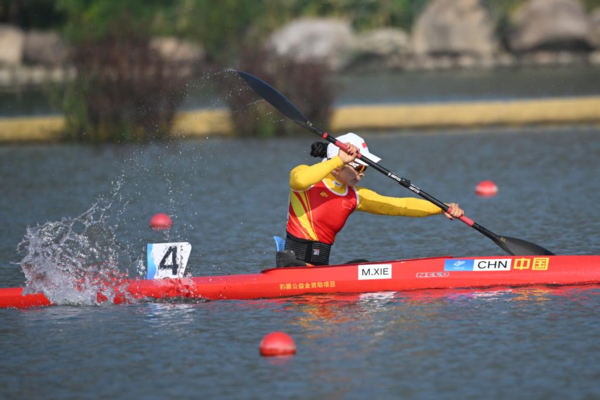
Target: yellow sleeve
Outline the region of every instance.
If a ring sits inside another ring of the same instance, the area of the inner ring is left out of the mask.
[[[298,191],[302,191],[319,182],[327,176],[334,170],[343,166],[344,164],[342,160],[337,156],[329,160],[311,166],[301,165],[293,169],[290,174],[290,186],[292,190]]]
[[[382,196],[371,190],[360,187],[356,187],[359,197],[359,203],[357,210],[373,214],[398,216],[417,217],[425,217],[442,213],[441,209],[428,201],[414,198],[399,198]]]

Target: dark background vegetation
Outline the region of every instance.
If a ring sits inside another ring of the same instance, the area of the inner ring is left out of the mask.
[[[113,141],[120,142],[162,139],[168,137],[175,113],[185,96],[186,85],[205,71],[239,68],[255,73],[275,85],[285,81],[284,94],[303,101],[300,107],[311,119],[325,127],[335,98],[326,66],[310,63],[296,64],[290,60],[277,60],[259,50],[265,38],[276,29],[293,19],[305,16],[341,17],[349,20],[358,32],[373,28],[398,27],[408,31],[430,0],[265,0],[257,1],[235,0],[54,0],[0,0],[0,22],[15,25],[27,30],[55,30],[73,47],[72,62],[77,71],[77,78],[61,93],[60,106],[67,119],[67,139],[84,141]],[[177,74],[178,65],[161,59],[150,45],[151,39],[159,36],[173,36],[202,46],[205,56],[193,75]],[[225,99],[234,112],[232,116],[236,130],[242,134],[267,136],[290,133],[285,131],[274,132],[268,111],[260,110],[258,119],[236,112],[255,98],[252,94],[242,91],[239,97],[230,96]],[[495,22],[502,43],[511,29],[510,16],[525,0],[484,0]],[[582,0],[588,10],[600,6],[600,0]],[[223,94],[231,82],[225,79],[220,83]]]

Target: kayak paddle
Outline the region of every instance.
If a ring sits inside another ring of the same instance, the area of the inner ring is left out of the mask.
[[[316,127],[282,94],[270,85],[256,77],[247,73],[240,71],[236,71],[254,91],[284,115],[300,126],[312,132],[345,151],[347,150],[347,145],[339,141],[334,137]],[[497,235],[463,215],[460,220],[489,238],[507,253],[514,256],[529,255],[554,255],[550,251],[536,244],[515,238]],[[434,204],[447,213],[449,209],[448,206],[411,183],[410,180],[399,177],[388,170],[359,153],[357,157],[362,161],[398,183],[424,199]]]

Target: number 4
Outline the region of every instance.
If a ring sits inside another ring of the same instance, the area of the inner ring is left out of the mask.
[[[159,267],[160,270],[171,269],[173,275],[177,275],[179,267],[177,260],[177,246],[170,246],[160,262]],[[169,257],[171,255],[171,265],[167,265],[166,263]]]

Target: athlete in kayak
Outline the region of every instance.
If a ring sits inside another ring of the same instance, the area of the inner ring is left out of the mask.
[[[356,210],[373,214],[412,217],[425,217],[442,213],[442,209],[427,201],[414,198],[399,198],[382,196],[373,191],[357,185],[365,175],[368,165],[355,157],[360,153],[375,162],[380,162],[380,158],[371,153],[364,139],[352,132],[337,138],[348,146],[348,153],[333,145],[320,142],[312,143],[311,156],[324,158],[323,162],[310,166],[301,164],[292,170],[290,176],[290,196],[285,245],[285,250],[277,252],[276,263],[277,267],[311,265],[328,265],[331,247],[334,243],[336,236],[344,226],[349,216]],[[456,203],[449,203],[449,213],[444,213],[448,219],[459,218],[465,213]]]

